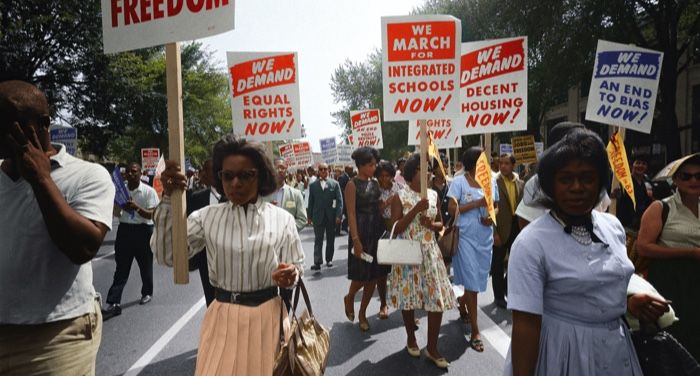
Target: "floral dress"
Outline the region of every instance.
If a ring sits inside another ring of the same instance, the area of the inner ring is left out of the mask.
[[[389,293],[392,306],[400,310],[411,310],[420,309],[430,312],[442,312],[456,307],[456,298],[451,286],[441,253],[438,246],[433,232],[421,225],[419,221],[420,216],[416,216],[403,233],[403,238],[420,240],[423,260],[421,265],[394,265],[389,277],[390,289]],[[406,186],[398,192],[405,216],[420,200],[420,194]],[[436,217],[438,199],[436,191],[428,190],[429,208],[425,214],[432,218]]]

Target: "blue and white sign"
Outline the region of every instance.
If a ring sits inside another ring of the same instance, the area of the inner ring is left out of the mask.
[[[334,136],[330,138],[322,139],[319,140],[320,144],[322,157],[324,162],[328,164],[335,164],[337,161],[337,157],[336,140]]]
[[[50,136],[51,142],[63,144],[66,148],[66,152],[73,156],[77,155],[76,154],[77,148],[77,129],[68,127],[58,127],[50,129]]]
[[[343,165],[353,165],[354,163],[351,156],[355,148],[353,145],[337,145],[337,149],[338,159],[337,163]]]
[[[622,127],[645,133],[650,133],[652,124],[657,93],[663,58],[663,53],[630,45],[622,44],[599,40],[597,50],[595,64],[588,99],[586,111],[586,120]]]
[[[512,144],[505,144],[501,143],[503,144],[499,144],[499,155],[508,154],[512,154],[513,152]]]

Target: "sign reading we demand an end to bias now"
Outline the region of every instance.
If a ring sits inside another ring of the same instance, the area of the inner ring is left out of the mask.
[[[358,147],[369,146],[379,149],[383,149],[383,143],[381,125],[380,113],[379,109],[369,109],[371,110],[355,111],[350,111],[353,140],[353,144]]]
[[[519,131],[527,129],[527,37],[512,38],[462,43],[460,82],[461,125],[457,132],[463,135]]]
[[[113,53],[211,36],[234,29],[234,0],[101,0],[103,39],[105,53]]]
[[[461,45],[461,22],[452,16],[438,15],[420,16],[382,17],[383,73],[383,85],[384,121],[418,120],[430,118],[457,119],[460,111],[458,97],[459,62]]]
[[[300,112],[297,54],[292,52],[281,52],[277,53],[269,52],[228,52],[227,56],[232,98],[231,102],[234,130],[234,134],[256,141],[272,141],[302,138]]]
[[[597,50],[595,63],[586,110],[586,120],[622,127],[645,133],[650,133],[663,58],[663,53],[634,46],[599,40]]]

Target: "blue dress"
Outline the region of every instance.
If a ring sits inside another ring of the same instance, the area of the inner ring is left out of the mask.
[[[486,226],[481,223],[481,218],[488,215],[486,208],[480,207],[460,214],[457,224],[459,229],[459,240],[458,251],[451,261],[454,273],[454,284],[463,286],[466,291],[481,292],[486,291],[488,276],[491,264],[493,241],[493,226]],[[447,195],[458,200],[460,205],[481,199],[484,195],[482,188],[471,187],[464,176],[459,176],[453,180]],[[493,179],[494,202],[498,202],[498,189]]]
[[[563,226],[548,213],[524,228],[512,246],[508,269],[508,308],[542,316],[538,358],[535,375],[579,375],[583,376],[606,375],[642,375],[628,329],[621,319],[626,310],[627,286],[634,268],[626,253],[624,228],[613,215],[592,211],[594,232],[604,243],[581,244],[563,230]],[[512,375],[511,355],[509,350],[503,375]]]

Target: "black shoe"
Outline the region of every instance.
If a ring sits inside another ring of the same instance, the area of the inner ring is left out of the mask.
[[[139,304],[142,305],[144,305],[150,302],[152,299],[151,295],[144,295],[140,300]]]
[[[315,264],[311,266],[310,269],[313,270],[320,270],[321,268],[322,267],[318,264]]]
[[[333,265],[332,261],[328,261],[326,264],[326,265],[328,268],[332,268],[333,266]]]
[[[106,309],[102,309],[102,313],[105,315],[109,315],[111,317],[117,316],[121,314],[122,312],[120,305],[121,304],[109,304],[109,305]]]
[[[495,299],[495,301],[494,302],[496,306],[503,309],[507,309],[507,303],[505,299],[503,298],[499,299]]]

